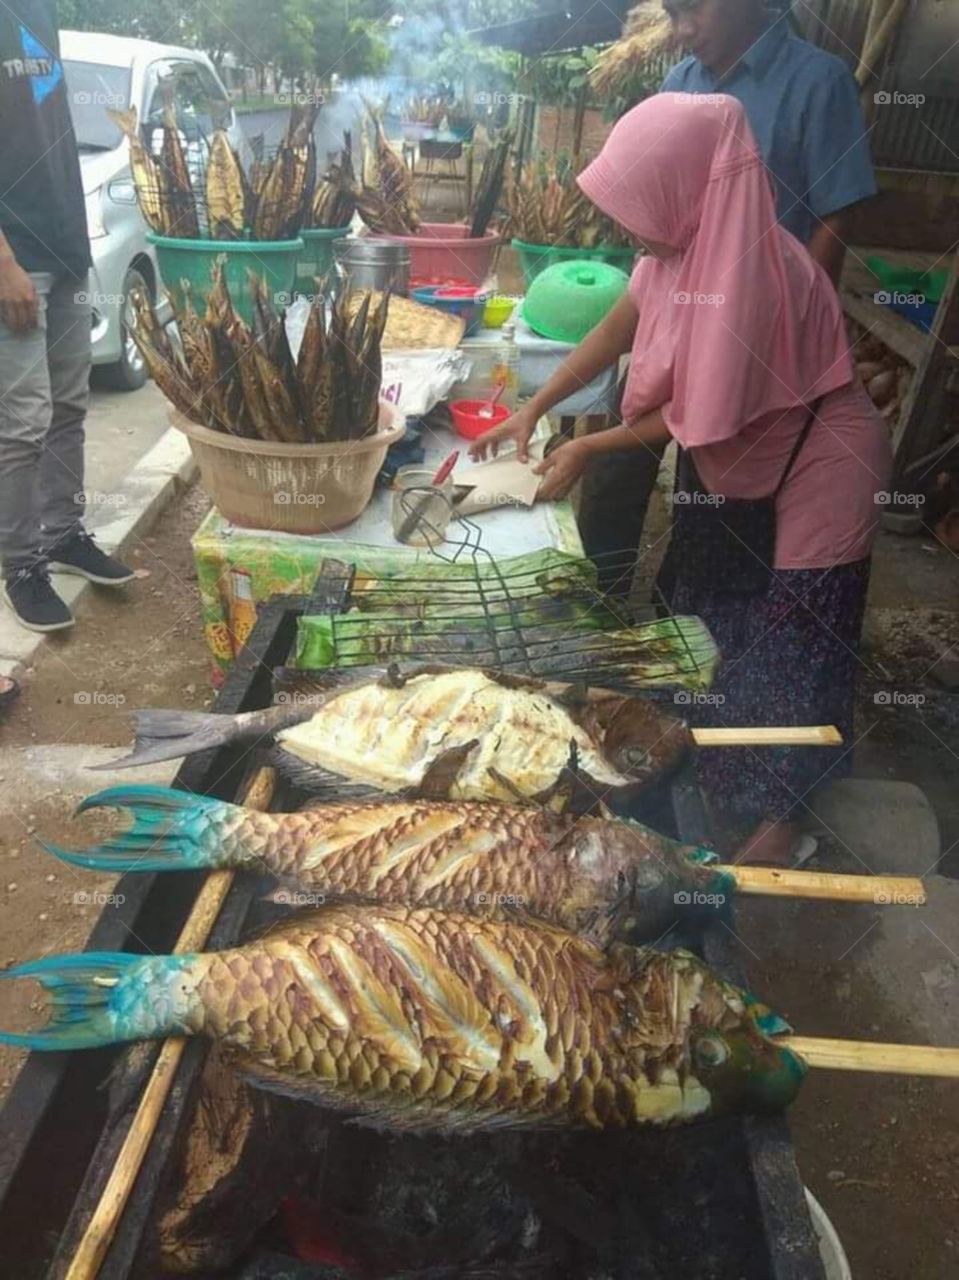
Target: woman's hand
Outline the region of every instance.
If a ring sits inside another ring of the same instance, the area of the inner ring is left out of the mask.
[[[528,444],[537,424],[538,418],[535,412],[531,412],[524,405],[502,423],[486,432],[469,447],[469,456],[475,461],[485,461],[488,447],[491,457],[496,458],[501,441],[515,441],[518,460],[528,462]]]
[[[588,442],[588,436],[566,442],[553,450],[533,469],[533,473],[543,477],[537,493],[537,501],[558,500],[566,497],[586,468],[591,452]]]

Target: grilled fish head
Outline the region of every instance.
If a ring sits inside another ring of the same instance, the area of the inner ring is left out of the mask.
[[[798,1094],[808,1068],[800,1057],[771,1038],[790,1030],[788,1024],[749,993],[729,982],[689,952],[676,951],[652,961],[653,972],[663,961],[663,979],[674,986],[671,996],[675,1008],[687,1010],[688,1024],[685,1035],[685,1073],[694,1077],[709,1095],[709,1114],[775,1114],[790,1104]]]
[[[665,713],[650,699],[611,694],[598,690],[598,696],[590,698],[575,717],[601,748],[605,757],[616,771],[642,784],[669,775],[680,766],[693,746],[693,738],[685,721]]]

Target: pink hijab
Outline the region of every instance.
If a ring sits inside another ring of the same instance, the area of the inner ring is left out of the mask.
[[[640,239],[666,243],[680,251],[665,262],[645,256],[634,270],[630,288],[639,316],[622,411],[627,422],[661,405],[671,433],[687,448],[728,440],[764,414],[789,409],[852,382],[853,373],[840,303],[828,278],[793,236],[778,226],[770,182],[741,104],[730,96],[664,93],[644,101],[618,121],[599,156],[579,176],[579,186],[594,204]]]

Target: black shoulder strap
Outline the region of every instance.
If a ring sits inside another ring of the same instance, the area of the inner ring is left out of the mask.
[[[825,396],[821,396],[809,407],[808,416],[796,440],[778,484],[771,496],[777,498],[782,490],[808,436]]]

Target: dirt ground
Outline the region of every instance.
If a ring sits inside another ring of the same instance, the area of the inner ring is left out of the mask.
[[[790,1117],[803,1176],[838,1228],[857,1280],[954,1280],[959,1270],[959,1094],[953,1082],[814,1072]],[[162,516],[158,527],[131,553],[134,564],[149,572],[122,597],[101,592],[84,597],[73,637],[46,643],[20,701],[0,729],[0,746],[30,747],[40,743],[127,745],[129,733],[125,710],[138,705],[201,707],[211,702],[209,657],[203,643],[189,537],[207,506],[195,489]],[[866,631],[868,668],[860,690],[860,723],[870,728],[857,754],[857,770],[870,776],[912,779],[923,786],[937,810],[946,850],[959,840],[959,758],[955,754],[958,693],[939,689],[931,671],[943,649],[959,640],[954,562],[943,549],[923,549],[923,540],[883,539],[877,559]],[[855,945],[863,919],[839,905],[753,901],[740,911],[739,926],[753,989],[773,995],[776,1007],[798,1027],[863,1038],[909,1039],[909,1027],[857,965]],[[68,846],[80,844],[108,820],[92,817],[71,821],[58,794],[26,803],[10,788],[0,795],[2,966],[47,952],[79,949],[102,904],[93,898],[110,892],[111,878],[74,873],[36,849],[32,833]],[[0,990],[0,1025],[23,1025],[36,1016],[25,996]],[[874,693],[885,686],[924,696],[927,703],[877,704]],[[19,1054],[1,1051],[0,1097],[14,1075]],[[844,869],[842,854],[827,846],[821,851],[822,863]],[[940,866],[946,874],[959,874],[955,847]]]

